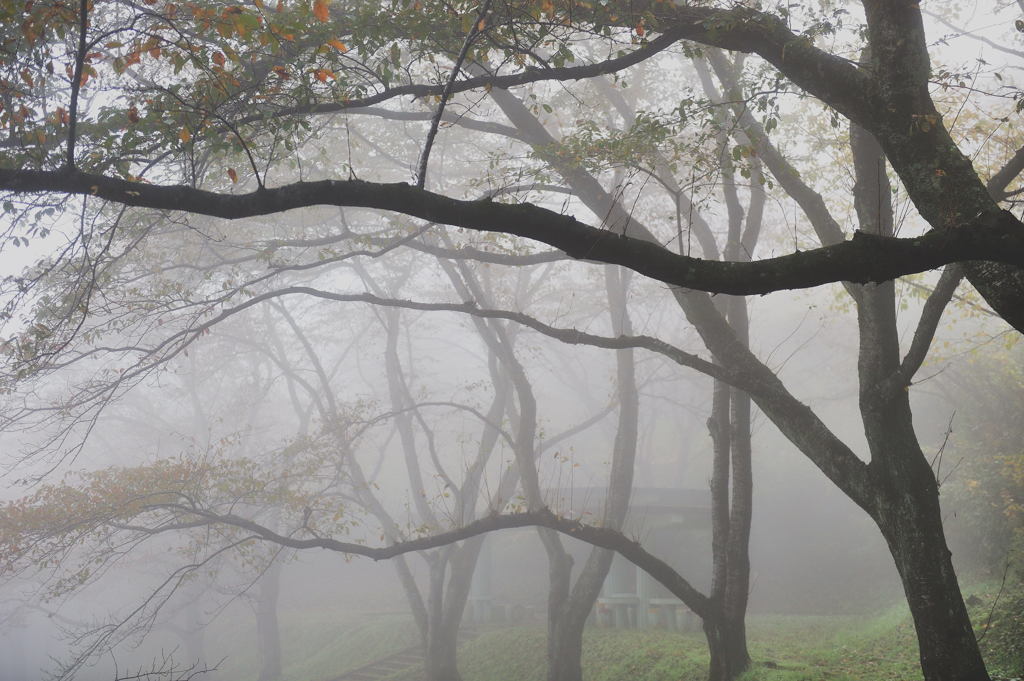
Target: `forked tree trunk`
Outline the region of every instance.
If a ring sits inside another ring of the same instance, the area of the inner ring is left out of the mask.
[[[899,573],[917,634],[922,671],[926,681],[989,681],[945,541],[936,476],[917,439],[908,392],[913,371],[906,371],[900,349],[893,281],[860,287],[858,298],[860,410],[871,455],[869,469],[874,494],[867,508],[887,542]],[[851,142],[856,178],[855,205],[861,230],[884,236],[894,235],[894,215],[884,155],[876,139],[857,126],[851,125]]]
[[[880,495],[876,520],[894,558],[902,583],[918,639],[921,667],[926,681],[990,681],[962,596],[943,532],[937,484],[922,452],[918,476],[912,476],[905,471],[902,477],[884,486],[885,493]]]

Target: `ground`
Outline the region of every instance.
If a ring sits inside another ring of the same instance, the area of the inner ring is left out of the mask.
[[[905,606],[896,606],[869,616],[752,615],[749,620],[750,649],[755,664],[743,681],[916,681],[921,678],[913,630]],[[346,612],[326,607],[315,613],[283,614],[284,681],[331,681],[346,672],[416,644],[416,634],[410,618],[399,614]],[[667,632],[591,629],[586,633],[584,665],[587,681],[703,681],[707,664],[706,644],[700,632],[681,634]],[[1024,678],[1024,589],[1000,587],[999,583],[980,583],[965,589],[991,672],[999,679]],[[459,654],[464,681],[544,681],[544,626],[540,624],[488,630],[464,644]],[[256,678],[259,658],[250,654],[229,654],[222,667],[224,681]],[[224,635],[212,636],[209,644],[226,651],[244,650],[256,636],[251,626],[223,626]],[[418,670],[412,669],[394,674],[395,681],[418,681]]]

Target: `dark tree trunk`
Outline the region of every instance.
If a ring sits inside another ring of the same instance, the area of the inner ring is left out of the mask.
[[[900,576],[917,633],[922,670],[926,681],[985,681],[989,678],[965,607],[944,535],[936,477],[916,437],[909,396],[910,376],[905,375],[900,352],[893,281],[862,287],[856,298],[860,341],[858,368],[860,386],[859,407],[871,456],[869,468],[874,494],[867,508],[886,539]],[[892,235],[894,221],[884,156],[878,142],[863,129],[851,125],[851,142],[856,176],[855,203],[861,230],[881,235]]]
[[[710,660],[708,675],[709,681],[731,681],[739,677],[750,666],[750,659],[747,649],[744,617],[737,620],[728,619],[723,616],[705,618],[703,626],[709,649]]]
[[[931,480],[919,479],[909,484],[905,481],[891,487],[892,492],[879,502],[880,509],[877,521],[895,560],[902,582],[918,638],[922,671],[926,681],[990,681],[965,606],[943,533],[938,494],[930,468],[924,465],[924,472]]]

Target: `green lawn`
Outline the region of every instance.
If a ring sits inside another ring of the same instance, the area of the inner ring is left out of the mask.
[[[916,681],[920,679],[915,634],[905,606],[898,606],[872,617],[809,616],[750,616],[748,623],[748,639],[754,664],[743,681]],[[588,681],[704,681],[708,658],[702,633],[680,634],[652,631],[589,630],[585,636],[584,673]],[[465,681],[543,681],[545,641],[542,627],[493,631],[464,646],[460,656]],[[977,598],[971,614],[981,631],[992,615],[988,633],[981,638],[991,673],[1005,679],[1024,677],[1024,599],[1003,594],[993,612],[996,589],[984,584],[973,591]]]
[[[904,605],[870,617],[816,616],[751,616],[748,621],[748,636],[754,664],[743,681],[919,681],[915,633]],[[418,639],[410,618],[402,615],[366,615],[325,611],[317,613],[284,614],[281,623],[285,681],[324,681],[415,644]],[[683,633],[589,629],[585,636],[584,671],[587,681],[704,681],[707,665],[706,645],[701,632]],[[545,633],[542,625],[491,630],[464,645],[459,654],[464,681],[543,681],[545,674]],[[982,635],[983,646],[990,671],[1000,679],[1018,679],[1024,676],[1024,597],[1019,593],[1001,593],[997,607],[992,609],[999,585],[979,585],[969,591],[972,617]],[[220,678],[230,681],[251,680],[258,675],[258,656],[252,653],[255,631],[245,625],[231,628],[209,642],[210,650],[247,650],[248,654],[229,656]],[[396,676],[396,681],[418,681],[419,673],[412,671]]]
[[[283,612],[280,617],[283,673],[282,681],[325,681],[416,644],[418,637],[411,617],[392,614],[367,614],[330,610],[308,612]],[[250,620],[216,627],[207,649],[229,651],[220,667],[218,678],[227,681],[250,681],[259,677],[260,661],[259,652],[253,650],[256,640],[255,626]]]

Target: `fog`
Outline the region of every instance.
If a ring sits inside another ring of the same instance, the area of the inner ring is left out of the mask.
[[[937,553],[948,544],[962,585],[997,578],[1020,520],[1012,470],[1022,391],[1018,335],[962,280],[932,269],[891,283],[840,283],[755,296],[706,295],[621,267],[581,246],[569,255],[503,227],[460,227],[366,206],[370,199],[231,220],[83,198],[46,213],[47,231],[22,252],[3,246],[4,302],[0,518],[0,679],[172,679],[332,681],[403,653],[418,655],[408,674],[431,681],[458,681],[457,651],[481,632],[545,631],[550,678],[570,681],[574,630],[664,630],[725,641],[750,620],[874,617],[913,598],[897,508],[920,487],[939,496]],[[231,195],[323,179],[399,183],[424,166],[421,186],[476,206],[530,204],[612,234],[626,252],[637,243],[701,261],[747,261],[812,250],[860,231],[884,238],[923,235],[930,227],[873,138],[863,149],[845,119],[756,64],[689,53],[689,47],[658,53],[613,76],[388,100],[389,109],[355,108],[234,140],[222,115],[224,143],[184,160],[152,161],[163,177]],[[961,142],[988,176],[1019,143],[1018,134],[996,121],[1010,103],[978,86],[966,99],[934,87],[943,115],[964,117]],[[451,55],[414,59],[409,40],[386,50],[403,69],[370,59],[382,46],[352,43],[351,54],[412,83],[444,77]],[[857,31],[841,24],[827,32],[834,53],[859,55]],[[601,61],[606,41],[597,30],[571,43],[583,62]],[[956,62],[979,46],[952,38],[932,55],[936,65]],[[612,35],[618,50],[644,44],[643,21]],[[97,118],[118,96],[112,86],[81,105]],[[928,22],[933,34],[975,19],[953,11]],[[142,64],[133,77],[145,92],[167,67]],[[432,148],[423,152],[436,105],[448,105]],[[4,212],[15,232],[35,208],[20,204]],[[466,78],[492,68],[486,50],[464,66]],[[890,449],[914,459],[889,478]],[[1006,19],[992,39],[1020,42]],[[996,68],[980,62],[975,76],[995,83]],[[791,20],[812,25],[818,12],[804,7]],[[537,50],[553,63],[560,51],[538,40]]]

